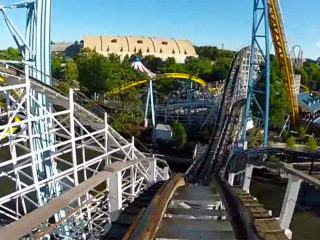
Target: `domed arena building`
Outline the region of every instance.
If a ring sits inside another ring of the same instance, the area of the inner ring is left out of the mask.
[[[84,36],[83,47],[85,48],[89,48],[105,56],[112,54],[117,54],[123,59],[126,55],[130,56],[139,53],[143,55],[141,56],[153,55],[162,59],[165,60],[170,57],[170,58],[174,58],[177,63],[183,63],[187,57],[198,57],[196,53],[195,49],[191,42],[187,40],[180,40],[161,38],[137,37],[130,37],[122,36],[124,37],[101,36]]]

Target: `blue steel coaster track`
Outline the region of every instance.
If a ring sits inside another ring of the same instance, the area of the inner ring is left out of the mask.
[[[235,155],[230,159],[230,163],[227,167],[226,173],[231,172],[235,173],[242,171],[246,169],[246,163],[250,163],[254,164],[255,161],[252,158],[263,155],[269,155],[274,154],[281,158],[282,162],[292,163],[301,162],[311,162],[315,161],[320,162],[320,153],[309,153],[303,152],[284,149],[278,148],[257,148],[253,149],[250,149],[239,153]],[[257,164],[259,164],[262,162],[257,160]]]

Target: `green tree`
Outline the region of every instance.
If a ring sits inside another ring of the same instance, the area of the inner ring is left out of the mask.
[[[18,60],[22,58],[20,51],[20,50],[12,48],[13,47],[9,47],[8,49],[8,53],[11,58],[14,59]]]
[[[130,56],[126,56],[123,60],[118,55],[112,54],[107,57],[100,54],[85,47],[78,55],[75,59],[78,68],[80,88],[82,92],[90,96],[97,91],[102,96],[106,92],[119,87],[127,83],[135,81],[144,80],[148,77],[145,74],[137,72],[131,67]],[[139,87],[131,88],[115,96],[112,96],[117,103],[117,108],[110,118],[110,123],[116,130],[121,131],[125,129],[133,129],[133,127],[141,124],[143,120],[143,116],[141,96],[142,94]]]
[[[275,57],[276,56],[271,56],[270,88],[270,119],[269,119],[271,127],[275,128],[282,127],[286,120],[290,112],[290,104],[288,104],[289,99],[285,83],[285,75],[283,71],[280,67]],[[265,106],[265,98],[261,95],[258,99],[260,106]],[[264,77],[258,82],[260,90],[264,91]]]
[[[230,65],[232,60],[232,58],[225,57],[222,57],[218,58],[213,66],[212,75],[212,81],[224,80],[226,79],[229,72]]]
[[[79,80],[81,89],[88,89],[89,93],[91,94],[95,92],[106,92],[113,89],[121,86],[129,82],[143,80],[147,77],[147,76],[134,70],[130,65],[130,61],[129,56],[125,57],[122,62],[118,55],[112,54],[110,56],[106,57],[96,52],[86,48],[85,47],[78,55],[75,60],[77,64],[79,73]]]
[[[62,57],[54,55],[52,57],[52,75],[54,78],[61,79],[62,77]]]
[[[228,74],[228,68],[226,66],[219,64],[215,64],[213,67],[212,73],[211,77],[213,81],[216,81],[225,80]]]
[[[52,73],[54,78],[56,78],[60,79],[60,81],[55,87],[59,89],[60,91],[65,93],[68,94],[70,88],[77,89],[79,88],[78,77],[78,71],[77,64],[71,58],[66,60],[66,62],[65,63],[63,58],[58,56],[54,56],[52,59]]]
[[[221,80],[227,79],[226,78],[228,74],[231,62],[235,54],[235,52],[227,50],[218,49],[217,47],[207,46],[203,46],[199,47],[195,47],[196,51],[199,56],[199,61],[201,61],[202,70],[200,67],[199,76],[201,78],[208,82],[209,82]]]
[[[299,137],[300,139],[304,139],[306,135],[306,133],[304,127],[300,127],[299,132]]]
[[[173,125],[173,138],[175,141],[177,145],[178,149],[182,149],[185,144],[187,140],[187,134],[185,128],[179,122],[175,121]]]
[[[201,46],[199,47],[195,46],[196,51],[200,58],[207,58],[211,60],[211,61],[215,61],[220,58],[222,57],[226,57],[227,58],[232,59],[235,54],[235,52],[233,51],[219,49],[215,46]]]
[[[215,47],[196,47],[196,50],[199,55],[199,58],[187,57],[184,64],[176,63],[174,58],[169,58],[163,62],[163,64],[160,70],[161,73],[185,73],[193,75],[199,77],[207,82],[210,82],[219,80],[223,80],[227,77],[232,59],[235,53],[231,51],[220,50]],[[154,69],[149,58],[146,57],[144,61],[149,67]]]
[[[320,88],[320,66],[314,63],[305,63],[303,67],[299,69],[295,69],[295,73],[301,75],[301,83],[305,85],[311,90],[319,90]]]
[[[187,70],[185,64],[181,64],[177,63],[176,62],[174,58],[169,58],[165,60],[161,69],[161,73],[187,73]]]
[[[250,134],[248,138],[248,146],[254,148],[260,147],[262,145],[263,139],[262,135],[259,133],[253,133],[255,134]]]
[[[185,68],[188,73],[194,76],[199,76],[199,74],[203,65],[202,61],[199,58],[189,57],[185,59]]]
[[[270,107],[270,123],[275,127],[280,127],[284,124],[285,120],[289,114],[290,110],[290,108],[288,102],[288,95],[284,81],[285,78],[282,70],[279,71],[278,65],[274,62],[272,65],[273,67],[271,70],[271,86]]]
[[[64,66],[63,73],[63,78],[68,81],[71,81],[78,80],[79,76],[77,64],[72,60],[74,59],[68,58]]]
[[[308,152],[312,153],[316,152],[318,147],[317,140],[312,136],[310,137],[309,138],[307,142],[307,148]]]
[[[200,58],[204,58],[202,57],[208,58],[212,61],[216,61],[216,60],[218,56],[219,51],[217,47],[206,46],[203,46],[199,47],[195,47],[196,51]]]
[[[22,56],[20,52],[20,50],[10,47],[8,49],[4,50],[0,50],[0,59],[9,60],[22,60]]]
[[[292,135],[291,137],[287,138],[286,143],[288,149],[294,150],[296,147],[295,146],[296,142],[295,144],[295,139]]]
[[[91,94],[95,93],[94,92],[106,90],[106,80],[109,74],[109,68],[106,63],[108,62],[105,57],[89,49],[85,48],[78,55],[75,60],[78,66],[79,76],[79,80],[81,88],[88,89]]]
[[[150,70],[155,73],[158,73],[162,67],[163,66],[163,62],[161,58],[156,57],[152,55],[148,55],[143,58],[143,64]]]
[[[116,96],[117,103],[117,108],[114,113],[110,116],[110,123],[113,128],[118,131],[124,131],[125,129],[130,130],[134,130],[137,134],[137,130],[136,126],[139,126],[143,122],[144,114],[142,107],[142,103],[141,96],[139,90],[140,89],[132,88]]]

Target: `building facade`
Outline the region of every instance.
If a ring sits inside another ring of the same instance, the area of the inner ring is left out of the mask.
[[[66,42],[52,43],[51,47],[51,51],[53,55],[58,56],[63,56],[67,58],[73,58],[77,56],[77,55],[80,51],[82,47],[82,42],[77,42],[77,41],[73,43],[71,42]]]
[[[83,47],[85,48],[89,48],[105,56],[112,54],[118,54],[122,59],[127,55],[131,56],[139,53],[143,56],[153,55],[153,56],[161,58],[163,61],[170,57],[175,59],[177,63],[183,63],[187,57],[197,57],[195,49],[191,42],[187,40],[179,40],[163,38],[135,37],[130,37],[122,36],[124,37],[102,36],[84,36]]]

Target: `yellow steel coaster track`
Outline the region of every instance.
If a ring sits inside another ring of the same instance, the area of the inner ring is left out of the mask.
[[[7,130],[6,133],[8,135],[15,133],[18,129],[18,127],[13,127],[12,130],[10,129]],[[23,96],[21,95],[23,94],[15,90],[13,90],[14,94],[15,94],[19,97]],[[19,122],[21,121],[19,117],[17,116],[15,116],[14,120],[15,122]],[[4,83],[2,84],[6,85],[4,79],[0,77],[0,83]],[[0,105],[2,108],[6,108],[7,107],[4,103],[0,103]],[[0,140],[4,139],[8,136],[3,136]]]
[[[22,97],[23,94],[20,92],[16,90],[12,90],[15,95],[19,97]],[[1,83],[6,86],[5,80],[4,79],[0,77],[0,83]]]
[[[191,80],[195,82],[200,84],[201,85],[206,87],[207,85],[207,83],[203,80],[197,77],[193,76],[189,75],[191,74],[179,73],[164,73],[166,74],[161,74],[156,76],[156,80],[171,79],[180,79]]]
[[[293,67],[287,46],[286,34],[285,33],[284,24],[282,16],[281,11],[279,0],[268,0],[269,10],[269,20],[270,28],[273,40],[275,51],[278,61],[280,65],[284,70],[286,75],[287,86],[287,90],[288,90],[291,109],[291,114],[294,122],[298,112],[298,106],[297,99],[293,92],[294,80],[294,74]]]
[[[105,96],[108,97],[119,94],[120,93],[130,88],[143,84],[148,82],[148,80],[140,80],[142,81],[130,82],[128,83],[123,85],[118,88],[112,90],[106,93]]]
[[[302,84],[300,84],[300,87],[304,89],[306,89],[304,90],[308,93],[311,93],[310,89],[306,86]]]
[[[223,85],[220,86],[216,88],[209,88],[207,82],[197,77],[189,75],[190,74],[180,73],[167,73],[165,74],[160,74],[156,76],[153,80],[155,81],[167,79],[180,79],[191,80],[201,85],[201,86],[206,87],[213,93],[217,92],[223,89]],[[116,95],[128,89],[148,82],[148,80],[142,80],[140,81],[130,82],[110,91],[105,94],[106,98],[111,96]]]

